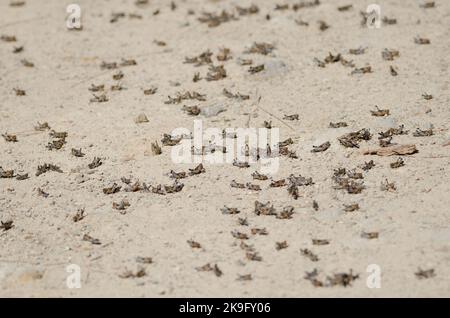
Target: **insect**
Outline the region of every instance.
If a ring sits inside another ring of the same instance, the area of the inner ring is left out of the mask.
[[[112,207],[116,210],[121,211],[121,214],[125,214],[125,212],[124,212],[130,205],[129,201],[124,199],[125,200],[121,200],[119,203],[113,202]]]
[[[344,211],[347,212],[353,212],[359,210],[359,204],[357,203],[352,203],[354,204],[344,205]]]
[[[255,201],[255,206],[254,213],[259,216],[260,215],[265,215],[269,216],[272,215],[276,215],[276,211],[272,204],[269,202],[264,203],[264,204],[258,201]]]
[[[229,208],[225,206],[223,206],[225,207],[221,209],[222,214],[228,215],[232,215],[239,214],[240,212],[240,210],[236,208]]]
[[[40,176],[40,175],[50,171],[54,171],[59,173],[63,173],[63,172],[59,166],[52,164],[46,164],[42,165],[38,165],[37,172],[36,171],[36,176]]]
[[[413,134],[414,137],[419,137],[432,136],[434,133],[432,128],[425,130],[423,130],[419,128],[417,128],[415,132]]]
[[[394,169],[399,168],[405,165],[404,162],[404,161],[400,156],[397,160],[397,161],[390,163],[390,167]]]
[[[86,155],[82,152],[81,148],[79,149],[72,148],[71,150],[71,154],[76,157],[83,157]]]
[[[300,249],[301,255],[302,255],[306,257],[312,261],[312,262],[316,262],[320,260],[319,259],[318,256],[311,251],[312,250],[306,249]]]
[[[378,117],[389,116],[390,114],[390,110],[388,109],[380,109],[376,104],[375,106],[376,110],[372,110],[370,111],[372,115],[373,116]]]
[[[279,250],[284,249],[288,247],[288,245],[287,241],[284,241],[280,242],[276,242],[276,250]]]
[[[130,270],[125,270],[121,275],[120,273],[119,277],[124,279],[129,278],[140,278],[146,276],[146,271],[143,267],[139,267],[136,272],[134,272]]]
[[[265,68],[264,64],[259,64],[261,65],[254,66],[250,66],[248,70],[249,73],[251,74],[255,74],[260,72],[264,70]]]
[[[101,241],[98,239],[94,238],[91,236],[87,234],[84,234],[83,238],[81,239],[84,241],[90,242],[91,244],[96,245],[101,245]]]
[[[17,136],[12,134],[4,133],[6,134],[2,134],[2,136],[5,140],[7,142],[18,142]]]
[[[349,125],[345,122],[335,122],[337,123],[330,122],[329,125],[330,128],[339,128],[346,127]]]
[[[311,152],[316,153],[320,152],[324,152],[329,149],[329,148],[331,145],[329,141],[326,142],[318,146],[313,146],[313,150],[312,148]]]
[[[422,270],[420,267],[415,274],[415,276],[419,279],[426,279],[431,278],[436,276],[435,271],[434,269]]]
[[[317,202],[318,201],[313,200],[313,208],[316,212],[317,211],[319,210],[319,206]]]
[[[85,210],[83,209],[78,209],[76,213],[72,218],[73,222],[77,223],[78,222],[84,219],[86,215],[85,214]]]
[[[183,111],[185,111],[188,115],[195,116],[199,115],[201,111],[201,109],[197,106],[185,106],[187,105],[183,106]]]
[[[247,234],[241,232],[234,230],[236,231],[232,231],[231,233],[234,238],[242,240],[248,240],[249,238]]]
[[[3,169],[0,165],[0,178],[13,178],[14,176],[14,170],[3,170]]]
[[[109,195],[114,194],[120,191],[121,190],[121,186],[119,186],[115,183],[110,187],[104,188],[103,191],[104,194]]]
[[[101,159],[97,157],[94,157],[93,161],[89,164],[88,163],[88,167],[91,169],[94,169],[102,165],[103,164]]]
[[[395,183],[391,182],[388,181],[388,179],[384,179],[386,180],[381,183],[381,187],[380,187],[382,191],[395,192],[396,190],[396,188]]]
[[[153,259],[150,257],[144,257],[140,256],[136,257],[136,259],[137,264],[138,263],[147,264],[151,264],[153,263]]]
[[[146,89],[143,91],[144,95],[153,95],[157,92],[158,88],[156,87],[153,87]]]
[[[252,235],[267,235],[269,234],[266,228],[252,228],[251,231]]]
[[[272,52],[275,48],[276,47],[272,44],[264,42],[254,42],[250,48],[243,53],[252,54],[258,54],[267,55]]]
[[[390,50],[386,48],[381,53],[383,60],[389,61],[393,61],[395,58],[400,56],[400,52],[397,50]]]
[[[192,240],[188,240],[187,242],[191,248],[201,248],[201,244],[197,242]]]
[[[192,176],[201,174],[206,172],[206,171],[203,166],[204,165],[200,164],[198,166],[193,169],[189,169],[189,175]]]
[[[430,39],[421,37],[419,36],[418,36],[414,38],[414,42],[417,44],[422,45],[427,45],[431,44],[431,43]]]
[[[162,154],[162,150],[157,141],[156,142],[152,142],[151,145],[152,154],[154,155],[158,155]]]
[[[185,172],[180,172],[178,173],[172,170],[171,170],[169,174],[169,177],[173,179],[182,179],[187,178],[187,173]]]
[[[276,216],[277,219],[292,219],[292,217],[294,213],[294,207],[290,206],[286,206],[288,207],[284,207],[282,211],[278,214]]]
[[[361,236],[362,238],[371,239],[375,239],[379,238],[379,233],[377,232],[362,232]]]
[[[326,239],[312,239],[312,244],[315,245],[322,246],[331,244],[330,243],[330,241]]]
[[[238,275],[238,276],[237,280],[240,281],[249,281],[253,279],[251,274],[248,274],[244,275]]]
[[[1,229],[5,232],[13,228],[14,227],[13,223],[15,223],[11,220],[10,220],[3,222],[2,220],[0,223],[1,223],[0,225],[0,229]]]

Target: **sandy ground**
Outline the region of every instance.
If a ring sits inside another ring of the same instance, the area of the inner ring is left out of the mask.
[[[175,1],[176,7],[173,11],[169,1],[150,0],[148,5],[138,6],[131,0],[81,0],[83,31],[66,30],[66,2],[55,0],[27,0],[24,6],[11,7],[9,0],[0,0],[0,35],[16,37],[16,42],[0,41],[0,132],[17,136],[17,143],[0,139],[0,166],[17,174],[29,173],[29,179],[0,178],[0,262],[0,296],[49,297],[122,296],[167,297],[349,297],[450,296],[450,145],[450,71],[450,1],[436,0],[435,8],[422,8],[419,1],[379,0],[383,17],[397,18],[397,24],[383,24],[378,30],[361,26],[361,14],[372,1],[324,0],[317,6],[292,10],[297,1],[257,1],[259,13],[239,16],[234,7],[250,7],[250,1]],[[203,127],[262,127],[267,120],[280,129],[280,139],[293,138],[294,144],[289,147],[299,158],[280,157],[280,169],[272,178],[277,181],[292,174],[313,178],[314,185],[298,187],[299,196],[296,201],[284,187],[270,187],[270,181],[251,180],[256,167],[240,168],[228,164],[204,165],[206,172],[179,181],[185,185],[181,192],[163,195],[143,191],[127,192],[122,176],[152,186],[174,183],[167,174],[171,171],[187,171],[197,164],[173,164],[170,147],[163,146],[161,155],[153,155],[150,145],[179,126],[193,130],[193,119],[203,120]],[[366,149],[378,148],[378,133],[402,124],[410,133],[393,137],[393,144],[414,144],[419,152],[403,157],[405,165],[394,170],[390,166],[399,156],[362,155]],[[356,195],[334,188],[333,173],[339,167],[363,173],[364,190]],[[224,65],[228,76],[218,81],[205,81],[209,66],[184,63],[186,57],[196,56],[208,49],[212,51],[212,65]],[[272,202],[278,213],[287,205],[295,208],[291,220],[254,214],[255,201]],[[340,54],[358,68],[371,65],[372,73],[350,75],[353,69],[338,62],[319,68],[313,58],[323,61],[329,53]],[[336,138],[363,128],[371,129],[372,138],[355,148],[344,147]],[[220,12],[223,8],[238,18],[211,28],[198,20],[202,12]],[[47,150],[51,132],[34,130],[37,123],[47,122],[55,131],[69,133],[60,150]],[[182,110],[182,105],[205,107],[221,104],[226,110],[214,117],[191,116]],[[188,91],[206,94],[206,101],[184,101],[179,104],[165,104],[169,96]],[[67,288],[67,265],[76,264],[81,268],[81,289]],[[250,261],[240,241],[229,233],[236,230],[249,236],[243,243],[251,245],[263,260]],[[377,264],[381,270],[381,288],[367,288],[368,265]],[[255,42],[271,43],[276,47],[269,55],[243,53]],[[333,285],[327,277],[348,272],[358,276],[349,286]],[[105,84],[106,103],[91,102],[90,84]],[[124,59],[136,59],[137,65],[101,70],[102,62],[120,62]],[[250,75],[248,66],[239,65],[239,59],[253,59],[253,66],[265,64],[265,71]],[[36,177],[37,167],[46,163],[58,165],[64,173],[51,171]],[[259,184],[262,191],[232,188],[230,181]],[[249,100],[229,99],[222,94],[223,89],[250,95]],[[232,59],[218,63],[216,56],[221,48],[230,48]],[[401,52],[393,61],[385,61],[380,53],[386,48]],[[123,214],[111,207],[125,198],[131,205]],[[311,148],[329,140],[331,147],[324,152],[312,153]],[[371,116],[376,105],[391,112],[388,117]],[[109,196],[102,190],[115,182],[123,189]],[[239,215],[224,215],[220,210],[225,206],[240,209]],[[318,272],[316,287],[304,276],[316,268]],[[434,131],[432,136],[414,137],[417,128]],[[395,184],[395,190],[383,191],[380,185],[387,179]],[[359,211],[345,212],[343,204],[359,203]],[[415,36],[431,39],[429,46],[414,43]],[[376,165],[367,172],[358,167],[372,159]],[[79,209],[84,209],[85,217],[76,223],[72,219]],[[349,127],[329,128],[329,122],[347,122]],[[306,248],[319,258],[315,262],[301,253]],[[143,112],[150,121],[136,124],[134,119]],[[116,23],[110,23],[112,13],[126,13]],[[312,239],[329,239],[329,245],[313,245]],[[91,170],[88,166],[98,156],[103,164]],[[351,55],[348,50],[365,47],[365,54]],[[198,271],[208,263],[222,271]],[[254,228],[267,229],[268,235],[252,235]],[[96,245],[82,239],[86,234],[101,241]],[[151,257],[152,264],[137,263],[137,257]],[[284,115],[299,114],[299,121],[283,120]],[[82,149],[84,157],[72,156],[71,148]],[[156,94],[146,96],[143,90],[157,86]],[[276,242],[287,241],[288,247],[277,251]],[[277,4],[289,4],[288,10],[274,10]],[[321,19],[330,26],[322,32],[318,26]],[[111,77],[120,71],[125,75],[119,82]],[[368,239],[361,233],[378,233],[378,238]],[[339,6],[354,4],[348,11],[337,11]],[[124,90],[111,91],[110,86],[120,83]],[[200,242],[201,248],[192,248],[186,241]],[[248,226],[238,225],[238,218],[247,218]],[[14,89],[23,89],[27,95],[18,97]],[[23,58],[34,64],[34,68],[22,65]],[[239,275],[250,275],[252,280],[238,280]],[[396,68],[398,76],[391,76],[390,65]],[[196,71],[204,79],[192,81]],[[13,53],[14,47],[22,46],[24,51]],[[129,269],[133,275],[142,277],[123,277]],[[424,93],[434,96],[426,101]],[[13,227],[5,226],[11,219]]]

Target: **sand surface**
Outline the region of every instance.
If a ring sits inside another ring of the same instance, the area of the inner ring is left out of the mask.
[[[0,134],[16,135],[17,143],[0,139],[0,165],[4,171],[14,169],[14,175],[28,173],[29,179],[0,178],[0,221],[13,221],[13,227],[0,229],[0,296],[84,297],[89,296],[200,297],[349,297],[450,296],[450,71],[450,1],[436,0],[434,8],[421,8],[421,1],[378,0],[383,17],[398,19],[396,24],[383,23],[378,30],[361,26],[361,14],[372,1],[322,0],[320,5],[292,10],[297,1],[255,1],[260,12],[240,16],[235,5],[248,8],[251,1],[219,1],[175,0],[176,8],[172,9],[169,1],[150,0],[148,5],[137,6],[133,0],[78,0],[82,13],[82,31],[66,29],[66,2],[57,0],[27,0],[24,6],[10,7],[10,0],[0,0],[0,35],[16,37],[16,42],[0,41]],[[179,181],[185,185],[180,192],[164,195],[151,192],[158,184],[171,185],[170,170],[187,172],[198,164],[173,164],[170,146],[162,146],[162,155],[153,155],[151,144],[180,126],[192,130],[194,119],[201,120],[204,127],[263,127],[266,120],[279,129],[281,141],[292,137],[297,159],[281,156],[279,171],[266,181],[251,180],[256,167],[239,168],[229,164],[204,164],[205,172]],[[405,165],[394,170],[390,165],[400,156],[363,155],[365,150],[379,148],[378,133],[403,125],[408,134],[393,136],[392,143],[399,145],[415,144],[418,153],[402,156]],[[334,169],[345,168],[363,174],[364,189],[356,195],[335,187]],[[197,56],[209,48],[213,65],[224,65],[228,76],[216,81],[206,81],[209,65],[186,64],[184,58]],[[293,175],[313,178],[314,185],[299,186],[297,201],[288,192],[288,187],[270,187],[271,182]],[[272,203],[278,213],[288,206],[295,208],[291,220],[255,214],[255,201]],[[372,137],[355,148],[344,147],[337,138],[363,128],[369,129]],[[223,9],[237,17],[212,28],[198,20],[204,12],[220,13]],[[49,150],[50,130],[36,131],[36,124],[46,122],[57,132],[68,132],[60,150]],[[213,117],[187,115],[183,105],[203,107],[222,105],[225,111]],[[165,104],[169,96],[188,91],[207,95],[205,101],[187,100],[177,104]],[[73,290],[66,285],[68,264],[80,266],[81,288]],[[368,268],[373,263],[381,269],[381,288],[368,288]],[[338,62],[319,67],[314,59],[324,60],[330,52],[354,63],[354,68]],[[244,53],[256,42],[271,43],[275,48],[268,55]],[[350,272],[357,277],[347,287],[332,284],[332,275]],[[92,103],[91,85],[104,85],[108,102]],[[122,177],[148,184],[150,191],[128,192]],[[38,166],[47,163],[59,166],[63,173],[52,171],[36,176]],[[265,70],[251,75],[248,65],[239,65],[242,59],[253,59],[253,66],[264,64]],[[242,243],[253,246],[262,261],[249,261]],[[231,181],[261,185],[260,191],[230,187]],[[381,58],[383,49],[398,50],[400,55],[390,62]],[[250,96],[248,100],[226,98],[223,89]],[[221,48],[230,48],[231,59],[219,62],[216,57]],[[116,182],[121,191],[107,196],[102,190]],[[372,73],[350,75],[353,69],[371,65]],[[376,107],[390,110],[389,116],[378,117],[370,114]],[[311,149],[328,141],[331,145],[325,152],[311,153]],[[112,206],[126,199],[131,205],[122,213]],[[225,215],[220,210],[225,206],[241,210],[238,215]],[[433,136],[414,137],[415,129],[432,130]],[[102,62],[118,62],[118,69],[101,69]],[[316,269],[318,274],[315,285],[304,276]],[[376,166],[366,172],[359,167],[372,159]],[[360,210],[346,212],[343,205],[357,203]],[[247,241],[234,238],[232,230],[247,234]],[[85,217],[76,223],[73,219],[79,209],[84,209]],[[431,40],[427,46],[414,43],[417,36]],[[351,55],[348,50],[367,47],[363,55]],[[144,112],[149,122],[136,124],[135,118]],[[396,187],[390,191],[380,189],[386,179]],[[98,156],[103,164],[91,170],[88,166]],[[123,59],[134,59],[138,65],[119,66]],[[348,127],[330,128],[329,122],[346,122]],[[82,149],[85,157],[73,157],[71,148]],[[125,13],[117,22],[109,23],[113,13]],[[312,239],[329,240],[328,245],[314,245]],[[101,241],[99,245],[82,239],[86,235]],[[138,257],[152,258],[151,264],[138,263]],[[319,260],[301,254],[304,249],[310,250]],[[288,247],[277,251],[276,243],[286,241]],[[299,120],[289,121],[283,117],[298,113]],[[158,88],[154,95],[144,95],[144,89]],[[252,234],[252,229],[265,229],[267,235]],[[362,233],[378,233],[378,238],[367,239]],[[200,242],[201,248],[192,248],[186,241]],[[290,4],[287,10],[275,10],[276,5]],[[349,11],[339,11],[337,7],[353,4]],[[212,271],[197,270],[209,262]],[[324,21],[330,28],[321,31],[319,21]],[[14,89],[24,89],[26,96],[18,96]],[[238,218],[247,218],[248,225],[239,225]],[[119,84],[124,89],[112,91],[110,86]],[[124,76],[119,81],[112,78],[121,71]],[[240,275],[250,275],[252,280],[239,280]],[[390,65],[396,69],[398,76],[391,76]],[[192,82],[197,71],[202,79]],[[22,46],[24,51],[14,53],[14,48]],[[35,65],[24,66],[23,58]]]

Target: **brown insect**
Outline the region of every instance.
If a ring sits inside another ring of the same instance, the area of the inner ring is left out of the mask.
[[[359,204],[357,203],[353,203],[355,204],[344,205],[344,211],[347,212],[353,212],[359,210]]]
[[[191,248],[201,248],[201,244],[197,242],[192,240],[188,240],[187,242]]]
[[[104,194],[109,195],[117,193],[121,190],[121,186],[119,186],[115,183],[112,183],[114,184],[110,187],[104,188],[103,191]]]
[[[283,120],[288,120],[293,121],[297,120],[298,122],[299,118],[299,114],[293,114],[291,115],[284,115]]]
[[[313,150],[312,148],[311,152],[316,153],[320,152],[324,152],[329,149],[330,145],[331,147],[330,141],[329,143],[328,141],[318,146],[313,146]]]
[[[236,231],[231,231],[232,236],[237,239],[244,240],[248,240],[249,238],[247,234],[241,232],[234,230]]]
[[[239,214],[240,212],[240,210],[236,208],[229,208],[225,206],[223,207],[225,208],[221,208],[222,215],[223,214],[228,215],[232,215]]]
[[[276,250],[279,250],[284,249],[288,247],[288,245],[287,241],[284,241],[280,242],[276,242]]]
[[[83,209],[78,209],[76,213],[72,218],[73,222],[77,223],[78,222],[84,219],[86,215],[85,214],[85,210]]]
[[[376,104],[375,106],[376,110],[370,111],[373,117],[374,116],[378,117],[389,116],[390,114],[390,110],[388,109],[380,109]]]
[[[404,161],[400,156],[397,160],[397,161],[390,163],[390,167],[394,169],[399,168],[405,165],[404,162]]]
[[[433,99],[433,95],[425,93],[423,93],[422,96],[425,100],[429,100]]]
[[[273,181],[270,183],[270,187],[282,187],[286,185],[286,179],[279,179],[281,180]]]
[[[353,8],[353,5],[349,4],[351,5],[346,5],[338,7],[338,11],[342,12],[347,11],[348,11]]]
[[[390,72],[392,76],[397,76],[398,74],[397,68],[393,66],[390,66]]]
[[[215,81],[223,79],[227,77],[227,73],[223,65],[216,66],[212,65],[209,68],[209,72],[207,73],[206,80],[209,81]]]
[[[121,200],[119,203],[113,202],[112,207],[116,210],[121,211],[121,214],[125,214],[125,212],[124,212],[130,205],[129,201],[124,199],[125,200]]]
[[[259,64],[261,65],[254,66],[250,66],[248,70],[249,73],[251,74],[255,74],[260,72],[264,70],[265,68],[264,64]]]
[[[259,253],[253,252],[246,252],[246,258],[251,261],[262,261],[262,257],[257,254]]]
[[[276,211],[272,204],[269,202],[267,202],[264,204],[258,201],[255,201],[255,206],[254,213],[259,216],[260,215],[264,215],[268,216],[273,215],[277,215]]]
[[[22,59],[21,62],[21,63],[23,66],[31,68],[35,66],[34,63],[31,62],[26,59]]]
[[[233,162],[233,166],[235,166],[241,168],[249,168],[250,166],[248,162],[241,162],[236,159]]]
[[[143,93],[145,94],[143,95],[153,95],[157,92],[158,88],[156,87],[150,87],[152,88],[144,89]]]
[[[351,75],[357,74],[361,74],[372,73],[372,67],[370,66],[364,66],[366,67],[356,68],[351,72]]]
[[[422,45],[426,45],[431,44],[431,43],[430,39],[426,38],[423,38],[418,36],[414,38],[414,42],[417,44]]]
[[[170,178],[178,180],[181,179],[187,178],[187,173],[185,172],[180,172],[178,173],[172,170],[171,170],[169,174],[169,176]]]
[[[266,228],[252,228],[251,231],[252,235],[267,235],[269,234]]]
[[[260,174],[259,172],[255,171],[253,174],[252,172],[252,176],[254,180],[258,180],[263,181],[268,180],[268,176]]]
[[[91,103],[99,103],[108,102],[109,100],[109,98],[105,95],[107,94],[103,94],[99,95],[93,94],[93,96],[90,100]]]
[[[189,175],[192,176],[201,174],[206,172],[206,171],[203,166],[204,165],[200,164],[198,166],[193,169],[189,169]]]
[[[323,32],[324,31],[325,31],[330,28],[330,24],[329,26],[325,21],[320,20],[322,21],[317,22],[319,23],[319,30]]]
[[[311,251],[312,250],[306,249],[300,249],[301,255],[302,255],[306,257],[312,261],[312,262],[316,262],[320,260],[319,259],[318,256]]]
[[[313,245],[322,246],[330,244],[330,241],[326,239],[312,239],[312,243]]]
[[[46,192],[40,188],[38,188],[37,191],[39,196],[43,196],[41,197],[47,198],[49,197],[49,193]]]
[[[251,274],[248,274],[244,275],[238,275],[238,276],[237,280],[240,281],[251,281],[253,279]]]
[[[238,225],[244,226],[248,226],[249,224],[247,220],[247,218],[238,218]]]
[[[136,272],[134,272],[130,270],[125,270],[121,275],[120,273],[119,277],[124,279],[131,278],[140,278],[146,276],[146,271],[143,267],[139,267]]]
[[[329,125],[330,128],[339,128],[346,127],[349,125],[345,122],[335,122],[337,123],[330,122]]]
[[[93,161],[89,164],[88,163],[88,167],[91,169],[94,169],[102,165],[103,164],[101,159],[97,157],[94,157]]]
[[[230,184],[231,187],[235,188],[244,189],[246,187],[244,183],[239,183],[234,180],[232,180]]]
[[[359,143],[362,139],[366,141],[371,139],[372,137],[369,130],[365,128],[355,132],[348,133],[338,138],[339,141],[343,146],[351,148],[354,147],[359,148]]]
[[[290,206],[286,206],[288,207],[284,207],[282,211],[278,214],[277,214],[276,218],[279,219],[292,219],[292,217],[294,213],[294,207]]]
[[[36,127],[35,125],[34,129],[37,131],[41,131],[50,130],[50,127],[48,123],[47,122],[41,123],[38,122]]]
[[[12,134],[4,133],[6,134],[2,134],[2,136],[5,140],[7,142],[18,142],[17,136]]]
[[[0,165],[0,178],[14,178],[14,170],[3,170],[3,169]]]
[[[137,264],[138,263],[145,264],[151,264],[153,263],[153,259],[150,257],[144,257],[140,256],[136,257],[136,259]]]
[[[14,88],[13,91],[15,92],[16,96],[26,96],[26,91],[22,89]]]
[[[377,232],[362,232],[361,236],[362,238],[371,239],[375,239],[379,238],[379,233]]]
[[[94,238],[91,236],[87,234],[84,234],[83,238],[81,239],[84,241],[90,242],[91,244],[96,245],[101,245],[101,241],[98,239]]]
[[[72,148],[71,150],[71,154],[76,157],[83,157],[86,155],[82,152],[81,148],[79,149]]]
[[[433,130],[432,128],[425,130],[423,130],[419,128],[417,128],[415,132],[413,134],[414,137],[423,137],[430,136],[434,135]]]
[[[387,61],[393,61],[395,58],[400,56],[400,52],[397,50],[390,50],[386,48],[382,51],[382,58]]]
[[[317,202],[318,201],[313,200],[313,208],[316,212],[317,211],[319,210],[319,206]]]
[[[395,183],[391,182],[388,181],[388,179],[384,179],[386,180],[381,183],[381,187],[380,187],[382,191],[395,192],[396,190],[396,188]]]
[[[10,220],[3,222],[2,220],[0,223],[1,223],[0,225],[0,229],[1,229],[5,232],[13,228],[14,227],[13,222],[12,220]]]
[[[219,53],[218,53],[216,57],[218,61],[226,61],[232,58],[231,54],[231,50],[227,48],[222,48]]]
[[[187,105],[183,106],[183,111],[185,111],[188,115],[195,116],[199,115],[201,111],[201,109],[197,106],[185,106]]]
[[[435,271],[434,269],[422,270],[420,267],[415,274],[415,276],[419,279],[426,279],[431,278],[436,276]]]
[[[156,142],[152,142],[151,145],[152,154],[154,155],[158,155],[162,154],[162,150],[157,141]]]
[[[64,173],[63,172],[59,166],[52,164],[45,164],[43,165],[39,165],[37,169],[36,176],[40,176],[42,174],[47,172],[52,171],[60,173]]]

